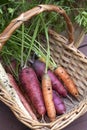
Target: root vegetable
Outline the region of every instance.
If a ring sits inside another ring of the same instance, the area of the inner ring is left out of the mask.
[[[59,77],[60,77],[63,82],[64,82],[65,86],[70,93],[75,97],[77,98],[79,94],[78,90],[74,82],[70,76],[63,67],[60,66],[54,70],[54,73]]]
[[[46,111],[44,103],[43,96],[41,91],[40,84],[37,78],[36,74],[32,68],[28,67],[27,67],[25,68],[24,68],[21,70],[19,75],[19,79],[21,83],[23,88],[27,95],[30,99],[33,105],[39,114],[43,116],[44,114],[45,116]]]
[[[45,104],[47,112],[47,114],[51,121],[54,121],[56,118],[56,112],[53,100],[53,95],[52,90],[51,81],[48,75],[49,74],[44,74],[42,78],[42,90]]]
[[[56,90],[61,96],[66,97],[67,97],[67,91],[66,90],[62,84],[52,71],[48,70],[48,74],[51,78],[52,85],[54,90]]]
[[[53,99],[56,111],[58,115],[63,114],[66,112],[66,108],[64,102],[62,100],[54,90],[53,92]]]

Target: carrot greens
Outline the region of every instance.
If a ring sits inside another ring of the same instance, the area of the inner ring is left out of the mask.
[[[26,58],[25,65],[26,67],[27,62],[31,52],[35,39],[37,35],[38,30],[40,22],[40,19],[39,19],[36,26],[33,36],[31,42],[29,50]]]

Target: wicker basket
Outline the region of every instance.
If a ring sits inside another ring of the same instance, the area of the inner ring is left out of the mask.
[[[5,78],[7,78],[4,69],[3,70],[1,63],[0,66],[0,97],[1,101],[5,103],[13,112],[17,118],[19,120],[24,124],[30,128],[33,129],[44,129],[58,130],[62,129],[68,125],[76,119],[82,115],[87,111],[87,73],[86,75],[87,67],[87,57],[78,50],[75,48],[74,43],[73,29],[72,24],[69,18],[65,12],[64,10],[59,7],[52,5],[40,5],[26,12],[21,14],[20,16],[13,20],[11,22],[8,26],[0,35],[0,48],[1,50],[3,46],[10,37],[12,34],[23,22],[28,20],[34,16],[44,11],[54,11],[62,15],[64,18],[66,22],[68,30],[68,33],[69,39],[68,39],[63,36],[58,34],[52,30],[49,30],[49,35],[51,51],[51,54],[57,64],[60,64],[66,68],[68,72],[71,76],[78,88],[79,92],[79,100],[77,100],[72,97],[73,101],[74,99],[74,104],[73,104],[66,98],[64,99],[65,105],[66,103],[67,112],[64,114],[60,116],[58,116],[54,122],[45,122],[43,123],[39,121],[34,120],[28,112],[28,114],[23,111],[17,104],[6,90],[5,88],[6,82]],[[45,40],[41,42],[45,47]]]

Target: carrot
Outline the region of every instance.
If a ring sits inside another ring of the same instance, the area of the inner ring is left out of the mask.
[[[64,82],[65,86],[70,93],[75,97],[77,98],[79,94],[78,90],[74,82],[66,71],[62,66],[60,66],[54,70],[54,73],[59,77],[60,77],[63,82]]]
[[[51,70],[48,70],[47,72],[51,80],[52,86],[52,88],[58,92],[61,96],[66,97],[67,96],[67,92],[63,85],[60,81]],[[36,73],[38,78],[41,79],[43,74],[45,70],[45,65],[46,67],[45,63],[42,62],[38,60],[34,60],[36,61],[32,62],[32,66],[34,69]]]
[[[42,119],[42,116],[38,114],[30,99],[27,95],[27,94],[23,92],[24,96],[29,104],[33,112],[37,118],[38,119]]]
[[[56,92],[57,91],[53,91],[53,99],[56,111],[56,112],[58,115],[63,114],[66,112],[66,108],[64,103],[62,99],[60,97]]]
[[[11,74],[7,73],[8,77],[10,81],[10,85],[15,89],[21,101],[26,109],[35,121],[36,119],[37,121],[37,118],[35,114],[33,112],[30,105],[27,101],[23,95],[22,91],[19,89],[19,87],[16,82],[14,78]]]
[[[40,84],[37,78],[36,74],[32,68],[28,67],[25,68],[24,68],[20,71],[19,75],[19,79],[21,83],[23,88],[27,95],[30,99],[33,105],[37,111],[41,116],[45,115],[46,111],[44,103],[43,96],[41,91]]]
[[[63,85],[60,81],[52,71],[48,70],[48,74],[51,78],[52,86],[53,86],[53,90],[56,90],[61,96],[66,97],[67,97],[67,92]]]
[[[56,118],[56,112],[53,100],[53,96],[52,91],[51,81],[48,75],[49,74],[44,74],[42,78],[42,90],[45,104],[48,116],[50,119],[50,121],[54,121]]]

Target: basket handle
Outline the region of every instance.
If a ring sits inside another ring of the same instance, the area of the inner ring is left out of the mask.
[[[10,37],[15,30],[19,27],[20,27],[20,26],[23,22],[28,20],[32,18],[32,17],[41,13],[42,12],[47,11],[51,12],[50,11],[58,12],[57,13],[61,14],[64,18],[66,22],[68,30],[68,35],[69,39],[68,37],[69,43],[69,44],[73,43],[74,39],[73,30],[74,30],[71,22],[65,11],[66,10],[64,10],[61,8],[57,6],[53,5],[38,5],[38,6],[31,9],[23,13],[18,17],[15,19],[13,19],[3,32],[0,34],[0,50],[1,50],[3,46]]]

